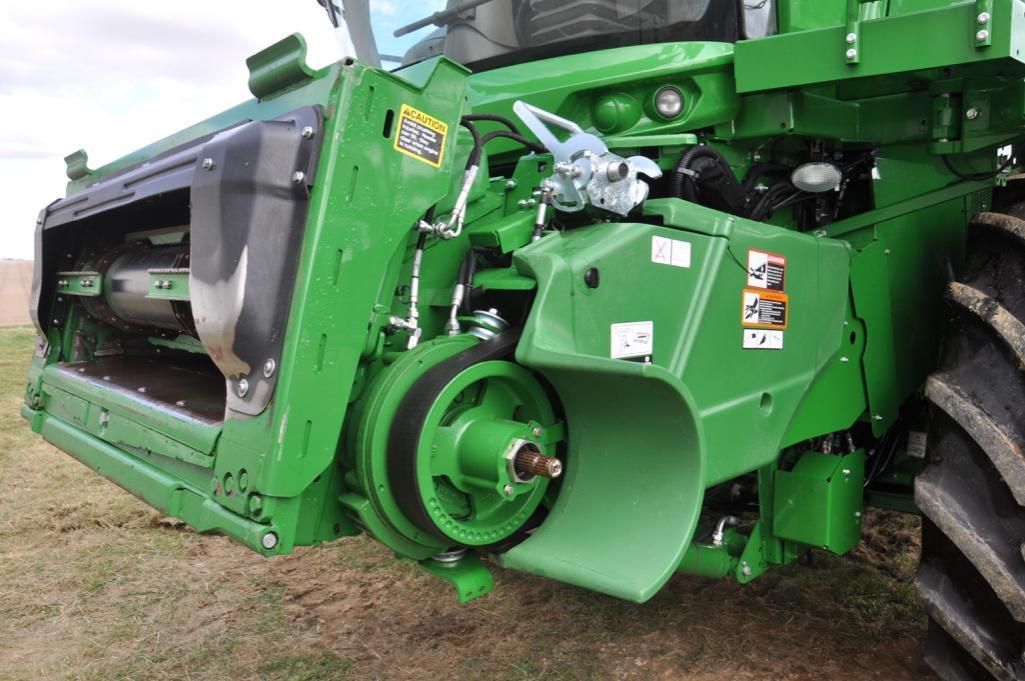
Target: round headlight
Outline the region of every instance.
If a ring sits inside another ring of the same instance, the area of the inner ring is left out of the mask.
[[[838,187],[842,179],[842,173],[839,168],[832,164],[823,162],[811,162],[799,166],[792,174],[791,181],[794,186],[803,191],[813,193],[820,193],[832,190]]]
[[[656,94],[654,100],[655,108],[659,115],[667,119],[675,118],[682,112],[684,101],[683,96],[680,90],[674,86],[667,86],[660,89]]]

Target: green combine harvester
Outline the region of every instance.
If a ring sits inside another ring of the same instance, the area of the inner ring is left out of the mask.
[[[326,0],[328,18],[352,35],[358,56],[315,71],[306,66],[304,39],[293,34],[248,59],[250,100],[102,168],[90,169],[84,151],[67,157],[68,192],[38,215],[32,312],[39,335],[21,412],[40,436],[155,507],[203,532],[219,532],[266,556],[363,533],[453,585],[464,602],[492,589],[491,565],[527,572],[641,603],[678,572],[748,582],[815,549],[843,554],[859,543],[863,510],[876,507],[922,514],[924,538],[917,588],[929,619],[926,658],[944,679],[1025,679],[1025,194],[1017,160],[1025,132],[1025,4],[1020,0],[463,0],[398,32],[436,26],[390,70],[381,68],[366,0]]]

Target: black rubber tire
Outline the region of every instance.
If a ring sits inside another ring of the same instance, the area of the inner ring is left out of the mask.
[[[916,580],[917,591],[930,621],[925,647],[926,661],[947,681],[982,679],[1025,679],[1025,509],[1025,221],[1008,214],[982,213],[972,219],[965,273],[946,290],[950,316],[944,336],[938,371],[927,380],[926,395],[930,403],[927,467],[915,481],[915,500],[923,514],[922,558]]]

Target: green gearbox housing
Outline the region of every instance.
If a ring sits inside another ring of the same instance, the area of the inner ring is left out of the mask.
[[[920,463],[886,436],[908,417],[936,360],[948,272],[964,258],[968,216],[989,206],[998,181],[995,148],[1022,138],[1025,28],[1019,2],[918,2],[776,3],[776,35],[741,41],[664,41],[516,63],[475,73],[442,56],[389,72],[350,58],[315,72],[305,65],[302,37],[291,36],[249,59],[251,100],[95,171],[82,151],[68,158],[68,196],[40,212],[32,314],[40,334],[21,413],[42,437],[164,512],[203,532],[220,532],[266,556],[363,532],[456,585],[463,601],[490,591],[489,562],[636,601],[648,600],[677,571],[749,581],[815,547],[843,553],[857,544],[865,504],[912,509],[910,481]],[[796,189],[794,170],[814,161],[839,173],[826,191]],[[911,43],[898,37],[924,25],[949,39]],[[977,4],[992,16],[992,32],[978,40]],[[546,144],[530,121],[559,129]]]

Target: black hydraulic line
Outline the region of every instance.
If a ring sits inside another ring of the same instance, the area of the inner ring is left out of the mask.
[[[960,179],[970,181],[982,181],[994,178],[1009,167],[1015,157],[1011,156],[994,171],[978,173],[964,173],[956,169],[950,159],[948,155],[941,155],[941,159],[948,170],[953,174]]]
[[[728,165],[722,155],[707,146],[695,146],[682,155],[671,175],[670,191],[672,195],[696,203],[697,195],[696,183],[690,172],[690,165],[699,158],[710,158],[719,162],[728,169]]]
[[[473,122],[488,121],[498,123],[506,127],[512,132],[517,134],[521,134],[521,132],[516,124],[511,120],[503,116],[495,114],[472,114],[461,117],[463,121]]]
[[[767,173],[774,172],[781,172],[790,171],[791,167],[778,163],[760,163],[751,166],[745,176],[742,184],[745,194],[750,195],[759,179]]]

